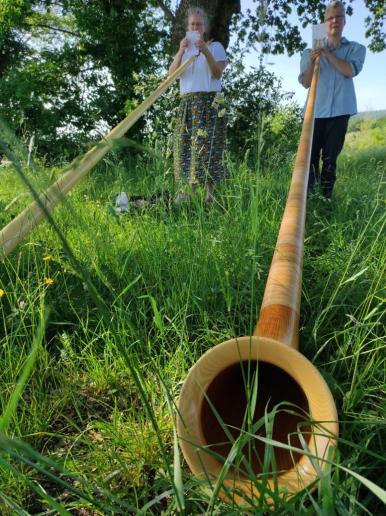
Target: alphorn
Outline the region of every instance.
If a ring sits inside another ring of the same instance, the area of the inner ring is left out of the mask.
[[[292,495],[308,487],[314,487],[329,458],[329,448],[335,446],[338,433],[337,413],[333,397],[324,379],[314,365],[298,351],[298,336],[307,189],[314,119],[314,109],[319,67],[318,59],[314,71],[288,196],[266,285],[258,321],[253,335],[226,341],[207,351],[190,370],[181,391],[178,403],[177,431],[181,448],[187,463],[194,475],[215,485],[219,477],[225,476],[218,496],[234,503],[247,504],[254,498],[277,491]],[[238,443],[260,418],[277,407],[271,435],[266,435],[264,428],[249,436],[249,442],[240,450],[248,467],[238,458],[239,464],[228,465]],[[270,449],[276,459],[267,473],[264,458],[267,437],[277,445]],[[252,379],[257,376],[257,397],[252,414]],[[228,471],[222,473],[225,464]]]
[[[5,256],[12,252],[25,236],[44,219],[46,215],[42,205],[50,212],[64,197],[105,155],[113,146],[114,140],[120,139],[134,124],[173,83],[196,57],[192,56],[187,60],[181,66],[157,87],[144,101],[113,129],[96,145],[81,158],[74,161],[70,169],[65,173],[43,193],[39,197],[39,201],[34,201],[28,206],[6,226],[0,232],[0,254]]]

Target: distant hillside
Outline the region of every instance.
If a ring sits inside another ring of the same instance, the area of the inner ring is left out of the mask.
[[[374,119],[383,118],[381,117],[386,117],[386,109],[384,110],[366,111],[357,113],[357,114],[352,117],[353,119],[358,118]]]
[[[358,151],[379,148],[383,148],[383,160],[385,159],[386,141],[386,110],[382,111],[376,111],[363,113],[352,118],[349,123],[348,131],[345,146],[346,150]]]
[[[377,110],[375,111],[369,111],[361,112],[355,115],[350,118],[348,128],[348,132],[366,131],[377,128],[378,132],[379,132],[381,126],[384,131],[386,116],[386,110]]]

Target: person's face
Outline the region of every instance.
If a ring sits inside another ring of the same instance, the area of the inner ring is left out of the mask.
[[[345,15],[339,7],[331,7],[326,13],[325,20],[327,35],[332,37],[335,36],[341,36],[345,22]]]
[[[200,15],[194,14],[189,17],[188,22],[188,30],[191,31],[195,31],[199,32],[199,33],[202,37],[205,31],[205,27],[203,18]]]

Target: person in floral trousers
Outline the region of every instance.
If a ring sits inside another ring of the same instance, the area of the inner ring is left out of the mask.
[[[223,154],[226,138],[226,124],[224,103],[221,93],[221,77],[226,65],[226,51],[220,42],[206,40],[209,29],[206,13],[201,8],[191,8],[188,12],[188,31],[198,32],[197,39],[194,44],[198,52],[198,56],[180,76],[180,88],[181,100],[178,112],[174,140],[174,167],[176,180],[180,190],[175,199],[176,203],[186,197],[186,184],[194,190],[199,184],[204,185],[206,192],[206,203],[210,204],[214,200],[213,193],[215,183],[224,178],[226,173],[223,161]],[[179,49],[169,69],[171,75],[183,62],[189,58],[189,42],[187,36],[181,40]]]

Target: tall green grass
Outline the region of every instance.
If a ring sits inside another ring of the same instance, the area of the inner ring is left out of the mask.
[[[261,161],[259,153],[251,160],[228,159],[229,178],[216,190],[217,202],[207,209],[200,191],[184,206],[175,206],[166,199],[151,207],[117,217],[112,209],[114,194],[122,190],[130,194],[174,193],[170,164],[157,152],[124,162],[116,155],[107,158],[55,211],[56,230],[48,222],[41,225],[1,265],[0,373],[2,426],[0,441],[0,506],[2,514],[72,514],[82,510],[95,514],[163,514],[184,513],[236,514],[241,509],[223,504],[209,485],[192,478],[178,453],[175,430],[175,403],[187,371],[208,348],[231,337],[251,334],[257,315],[290,181],[291,163],[274,158],[275,167]],[[385,270],[385,239],[384,180],[386,157],[382,150],[358,152],[349,149],[340,161],[336,194],[331,204],[318,197],[310,200],[308,207],[300,341],[301,350],[320,370],[332,390],[338,408],[341,431],[338,451],[314,493],[303,491],[290,501],[271,493],[272,502],[264,498],[253,500],[255,514],[272,509],[278,514],[380,514],[384,511],[385,492],[375,486],[385,486]],[[3,226],[31,200],[28,189],[12,167],[0,168],[1,222]],[[38,166],[24,172],[39,192],[58,173]],[[240,443],[234,443],[234,461],[240,461]],[[267,461],[271,460],[268,446],[276,446],[267,437]]]

